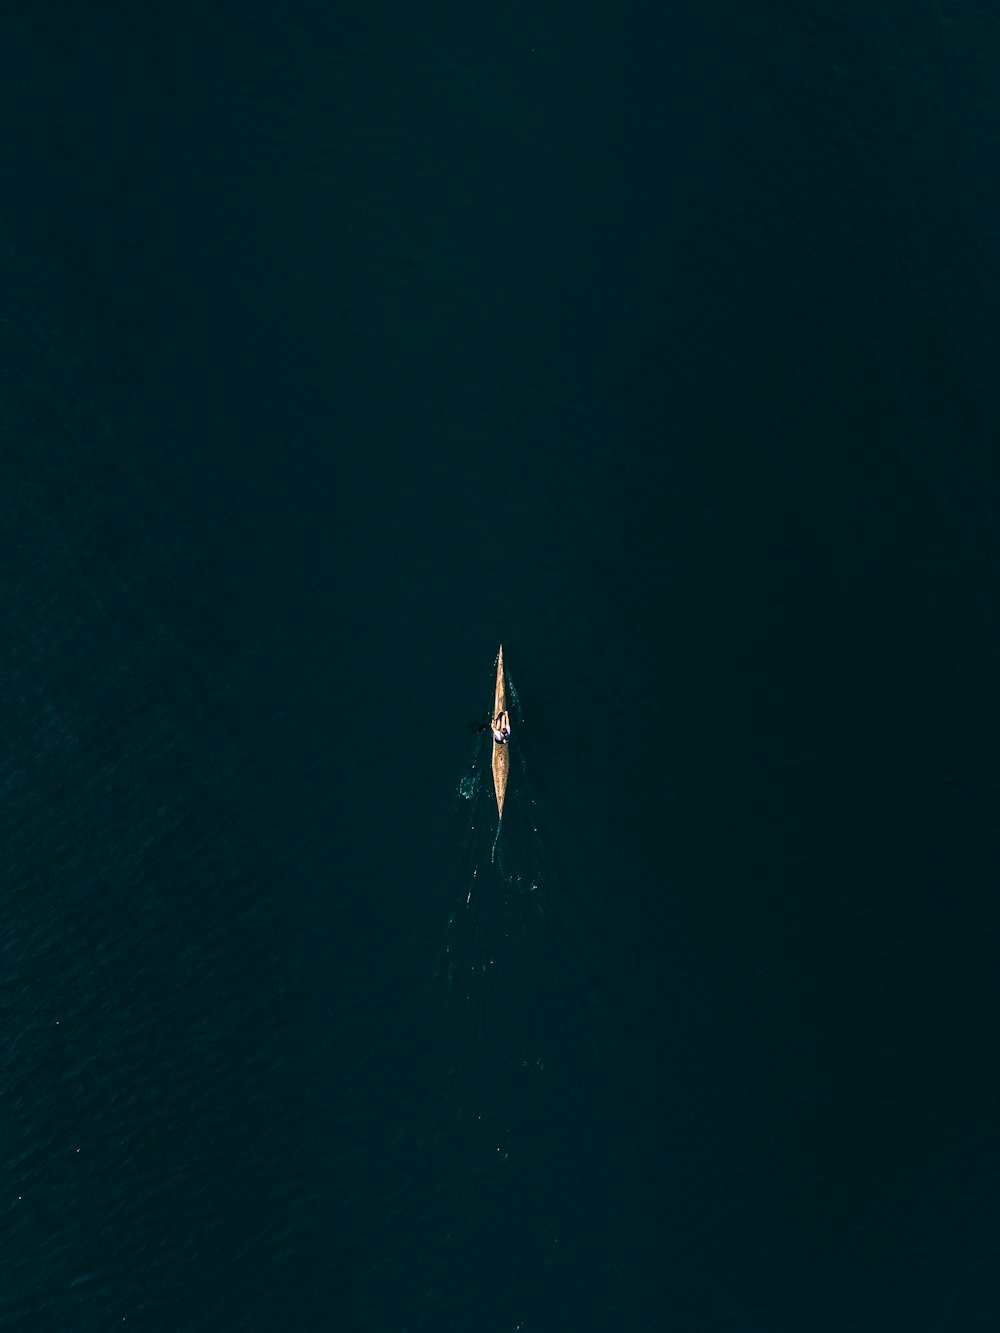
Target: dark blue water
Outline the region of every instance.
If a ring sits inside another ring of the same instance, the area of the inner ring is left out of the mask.
[[[201,5],[11,8],[0,21],[0,346],[3,681],[0,975],[0,1327],[13,1329],[696,1330],[993,1329],[1000,1314],[997,949],[1000,937],[998,301],[998,19],[982,4],[726,7],[414,6],[216,1]],[[514,704],[511,778],[499,837],[482,722],[502,639]]]

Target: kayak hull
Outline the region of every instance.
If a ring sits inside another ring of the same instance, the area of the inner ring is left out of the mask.
[[[493,739],[492,768],[494,787],[498,810],[498,816],[502,817],[509,767],[509,744],[499,744]],[[502,644],[498,654],[493,715],[494,719],[507,708],[505,691]]]

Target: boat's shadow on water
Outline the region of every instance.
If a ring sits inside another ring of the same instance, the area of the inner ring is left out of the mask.
[[[516,742],[510,745],[510,768],[503,818],[498,818],[490,764],[492,743],[488,734],[480,739],[457,788],[455,807],[458,855],[445,943],[448,990],[452,990],[458,974],[495,967],[516,940],[528,937],[530,924],[544,917],[544,896],[549,883],[542,839],[539,832],[537,803],[529,790],[525,762]]]
[[[536,788],[531,767],[531,734],[519,724],[513,736],[503,818],[498,820],[488,732],[471,744],[463,771],[455,776],[452,849],[433,949],[426,1027],[429,1079],[426,1115],[418,1130],[420,1152],[437,1189],[433,1224],[446,1237],[441,1274],[453,1273],[456,1264],[476,1265],[486,1288],[508,1294],[511,1272],[532,1273],[539,1284],[559,1283],[560,1266],[575,1244],[594,1244],[586,1216],[575,1204],[580,1155],[587,1155],[589,1187],[601,1196],[613,1176],[604,1161],[607,1117],[602,1070],[595,1057],[595,1035],[605,1027],[603,989],[549,836],[543,781]],[[482,1318],[456,1320],[450,1327],[481,1326]]]
[[[433,971],[434,988],[444,1023],[454,1021],[454,1082],[476,1097],[477,1070],[495,1077],[501,1068],[542,1069],[556,1050],[565,1052],[574,1042],[565,1029],[577,1029],[586,1005],[579,1004],[580,969],[574,961],[572,913],[563,895],[554,860],[546,845],[544,804],[534,787],[530,767],[516,735],[510,746],[510,768],[502,820],[498,820],[491,770],[491,738],[485,733],[472,748],[455,795],[455,858]]]

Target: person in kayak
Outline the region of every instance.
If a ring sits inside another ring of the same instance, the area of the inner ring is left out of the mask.
[[[492,724],[493,738],[497,744],[506,744],[509,739],[511,732],[509,714],[505,709],[497,715]]]

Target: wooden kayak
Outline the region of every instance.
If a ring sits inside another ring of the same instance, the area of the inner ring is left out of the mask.
[[[509,767],[509,744],[499,744],[493,739],[492,769],[496,799],[498,808],[498,815],[502,817]],[[503,652],[501,644],[498,657],[493,716],[493,720],[507,708],[503,669]]]

